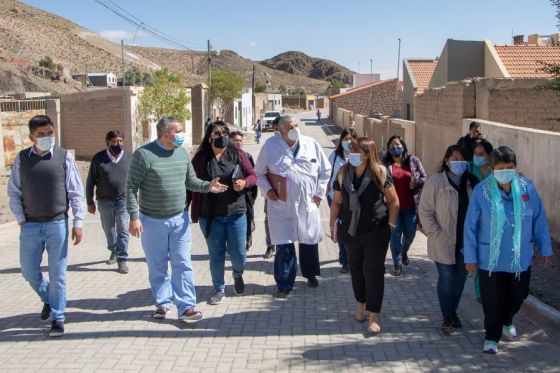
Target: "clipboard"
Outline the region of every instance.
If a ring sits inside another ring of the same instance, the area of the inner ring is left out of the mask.
[[[270,173],[267,173],[266,176],[268,181],[272,188],[275,192],[279,199],[280,200],[285,202],[287,199],[287,182],[286,177]]]

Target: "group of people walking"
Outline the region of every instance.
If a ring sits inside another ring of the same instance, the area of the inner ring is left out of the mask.
[[[536,243],[545,266],[553,252],[544,208],[532,182],[516,172],[517,159],[512,150],[504,146],[495,148],[480,136],[480,126],[474,122],[467,136],[447,149],[437,173],[428,178],[420,159],[409,152],[404,137],[391,136],[382,155],[373,140],[358,136],[353,128],[343,129],[335,150],[328,158],[317,141],[300,133],[298,120],[291,116],[278,117],[274,135],[266,140],[255,162],[242,148],[243,132],[232,132],[223,121],[207,123],[204,136],[192,159],[183,147],[184,129],[178,120],[164,116],[157,124],[157,139],[130,153],[124,151],[124,136],[116,130],[106,134],[106,147],[92,158],[86,186],[86,199],[89,213],[99,212],[109,251],[108,265],[116,263],[119,273],[128,274],[127,258],[129,234],[141,238],[155,308],[151,317],[165,319],[175,303],[181,321],[194,322],[204,317],[197,307],[191,252],[192,243],[191,224],[198,222],[208,248],[213,293],[207,304],[218,305],[226,299],[225,262],[227,254],[231,261],[234,295],[245,293],[244,269],[254,227],[254,202],[259,188],[265,199],[268,258],[276,250],[274,261],[275,299],[285,300],[294,288],[299,257],[301,273],[310,288],[319,287],[320,266],[318,244],[323,238],[319,208],[325,196],[330,207],[330,238],[338,243],[341,272],[350,272],[356,304],[355,319],[368,322],[368,332],[381,332],[381,311],[384,292],[385,258],[390,246],[394,276],[399,276],[410,261],[408,253],[419,225],[428,237],[428,255],[435,263],[438,274],[437,293],[442,314],[442,329],[445,333],[462,326],[457,312],[468,271],[476,276],[476,287],[484,310],[486,335],[483,351],[495,353],[502,334],[513,339],[517,334],[512,320],[528,293],[533,247]],[[40,318],[51,321],[50,337],[64,334],[69,207],[75,216],[70,234],[75,245],[81,241],[84,216],[82,181],[72,154],[56,145],[53,122],[47,116],[35,116],[28,124],[33,145],[17,154],[8,186],[11,208],[20,226],[20,258],[23,275],[44,303]],[[42,276],[40,265],[43,251],[48,253],[49,282]]]

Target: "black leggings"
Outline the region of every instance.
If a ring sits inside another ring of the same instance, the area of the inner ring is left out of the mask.
[[[361,303],[366,303],[366,310],[375,313],[379,313],[381,309],[384,292],[384,274],[385,270],[384,265],[391,235],[390,226],[386,223],[382,223],[377,225],[368,233],[344,242],[346,246],[347,250],[353,289],[356,300]]]

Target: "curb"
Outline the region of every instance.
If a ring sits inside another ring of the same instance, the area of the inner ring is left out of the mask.
[[[532,321],[541,325],[547,326],[553,329],[558,333],[560,333],[560,311],[550,306],[539,300],[535,296],[529,295],[522,306],[521,313]]]

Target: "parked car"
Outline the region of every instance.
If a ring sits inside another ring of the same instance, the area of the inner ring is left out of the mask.
[[[264,113],[264,117],[262,121],[262,129],[263,131],[272,130],[273,128],[272,124],[275,119],[280,116],[281,116],[281,112],[279,111],[267,111]]]

